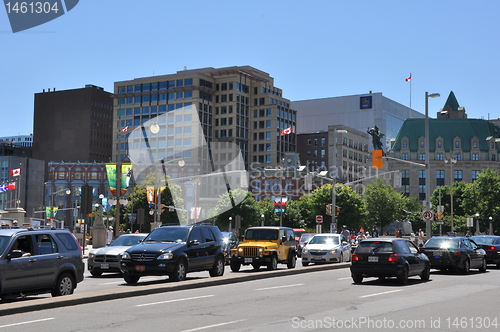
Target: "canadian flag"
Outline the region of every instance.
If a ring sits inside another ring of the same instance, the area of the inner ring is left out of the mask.
[[[127,132],[129,130],[129,126],[126,126],[119,131],[121,132]]]
[[[10,170],[10,176],[12,177],[16,176],[20,176],[21,170],[19,167],[18,169],[16,169]]]
[[[281,131],[281,135],[291,134],[293,131],[293,126],[288,127],[290,128],[282,129]]]
[[[406,83],[407,82],[411,80],[411,74],[410,72],[410,76],[405,79]]]

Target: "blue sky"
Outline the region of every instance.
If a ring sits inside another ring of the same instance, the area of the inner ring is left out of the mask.
[[[443,106],[450,91],[454,92],[460,105],[465,107],[469,118],[497,119],[500,113],[495,102],[499,88],[500,67],[498,63],[499,37],[498,16],[500,1],[388,1],[304,1],[288,0],[284,1],[166,0],[81,0],[73,10],[50,22],[22,32],[12,33],[5,9],[0,9],[1,69],[0,91],[1,105],[0,137],[33,133],[33,110],[34,94],[49,88],[59,90],[79,88],[91,83],[112,92],[114,82],[155,75],[171,74],[184,69],[249,65],[269,73],[275,80],[275,85],[283,90],[284,97],[293,101],[377,92],[406,106],[410,106],[410,83],[404,81],[412,72],[412,108],[424,113],[425,92],[439,92],[442,97],[429,100],[429,114],[433,117]]]

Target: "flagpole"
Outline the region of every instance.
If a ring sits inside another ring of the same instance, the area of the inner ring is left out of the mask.
[[[410,72],[410,118],[412,118],[412,78],[411,80],[412,75]]]

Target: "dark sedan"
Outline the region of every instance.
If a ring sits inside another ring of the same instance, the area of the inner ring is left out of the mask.
[[[427,281],[430,277],[430,265],[429,260],[426,255],[422,254],[415,244],[404,238],[372,238],[361,241],[352,255],[350,268],[353,281],[357,284],[362,283],[364,277],[377,277],[381,279],[388,277],[396,277],[401,284],[406,284],[408,281],[408,277],[418,275],[422,280]]]
[[[484,250],[468,237],[459,237],[437,236],[429,239],[420,250],[428,256],[431,263],[431,268],[436,269],[451,269],[460,271],[463,274],[468,274],[471,268],[477,269],[482,272],[486,272],[486,254]]]
[[[486,260],[488,264],[496,264],[499,269],[500,267],[500,236],[492,235],[480,235],[476,236],[469,237],[486,251]]]

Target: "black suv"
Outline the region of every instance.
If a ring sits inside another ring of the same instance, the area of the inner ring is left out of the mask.
[[[38,230],[28,229],[0,229],[0,297],[4,298],[50,293],[55,296],[72,294],[78,283],[83,280],[84,266],[81,248],[73,234],[64,229],[42,229]]]
[[[218,227],[211,224],[200,223],[192,225],[178,226],[162,226],[153,230],[149,235],[138,244],[126,250],[121,254],[120,267],[125,281],[130,284],[137,283],[141,276],[154,275],[168,275],[170,280],[177,281],[185,280],[187,272],[202,271],[208,270],[211,277],[223,276],[225,264],[223,237]]]

